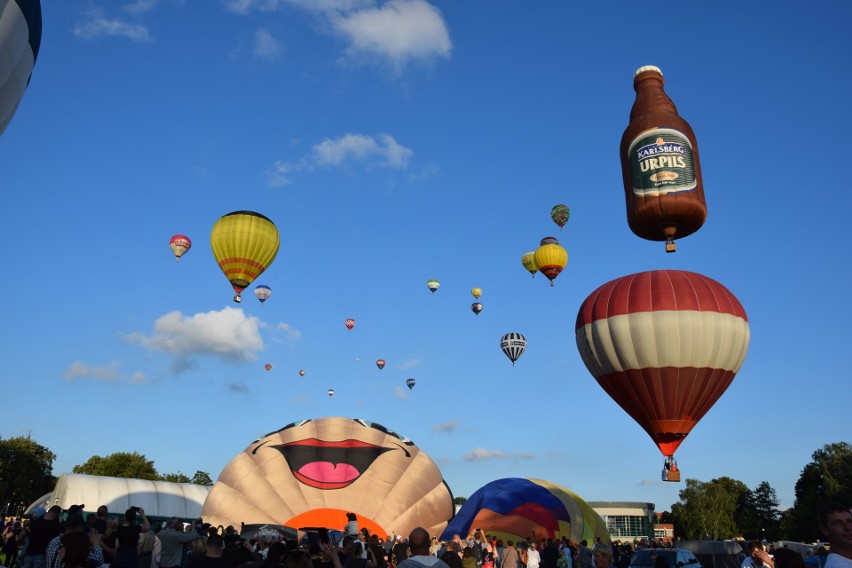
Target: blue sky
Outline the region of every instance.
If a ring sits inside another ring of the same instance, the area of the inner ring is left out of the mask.
[[[706,481],[724,474],[754,487],[766,479],[790,507],[800,470],[823,444],[852,439],[847,342],[850,316],[847,159],[852,6],[849,2],[687,3],[667,7],[630,3],[323,0],[44,0],[42,49],[21,107],[0,140],[7,295],[2,307],[2,436],[30,435],[56,453],[55,475],[98,455],[135,450],[153,460],[160,473],[206,471],[214,477],[256,437],[298,419],[336,415],[371,419],[410,437],[437,462],[455,495],[464,496],[500,477],[535,477],[561,484],[589,500],[650,501],[667,510],[683,486],[658,481],[662,458],[649,437],[603,392],[584,367],[573,340],[576,313],[585,296],[612,278],[651,269],[690,269],[720,281],[740,299],[750,318],[752,341],[745,364],[727,392],[692,432],[676,454],[684,475]],[[632,75],[639,66],[661,67],[671,96],[698,136],[708,209],[707,224],[667,256],[661,243],[642,241],[627,228],[617,147],[633,101]],[[257,282],[274,290],[263,306],[249,294],[238,307],[209,250],[209,231],[220,216],[241,208],[261,212],[277,224],[282,240],[277,260]],[[547,235],[556,235],[569,253],[569,264],[553,288],[524,271],[519,258]],[[514,368],[498,348],[501,335],[523,332],[529,348]],[[191,236],[193,248],[176,264],[167,245],[175,232]],[[569,205],[572,218],[561,233],[548,216],[557,202]],[[477,317],[470,312],[472,286],[482,287],[484,311]],[[442,283],[434,295],[425,286],[430,277]]]

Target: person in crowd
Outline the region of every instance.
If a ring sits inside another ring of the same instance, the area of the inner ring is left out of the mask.
[[[588,543],[585,539],[580,541],[580,547],[578,551],[578,568],[592,568],[592,550],[588,547]]]
[[[353,512],[346,512],[347,522],[344,526],[343,530],[344,534],[352,536],[357,537],[359,530],[358,526],[357,517]]]
[[[6,568],[15,568],[19,550],[18,536],[22,530],[22,525],[20,521],[10,521],[6,525],[2,537],[2,544],[0,544],[0,549],[5,556]]]
[[[109,518],[106,522],[106,526],[105,533],[101,536],[100,543],[103,550],[104,558],[104,564],[109,568],[116,553],[117,545],[118,528],[119,524],[117,519],[113,518]]]
[[[763,549],[763,545],[761,541],[756,540],[750,542],[748,549],[749,549],[748,553],[742,563],[740,568],[774,568],[774,561],[771,555]]]
[[[477,564],[476,559],[473,554],[473,550],[471,546],[466,546],[463,550],[461,561],[462,561],[462,568],[476,568]]]
[[[297,549],[289,552],[282,561],[283,568],[313,568],[311,556],[309,552],[307,551]]]
[[[527,547],[526,552],[526,559],[525,563],[528,568],[538,568],[541,564],[541,555],[535,546],[534,542],[530,542]]]
[[[226,558],[221,555],[225,546],[223,539],[218,535],[211,535],[206,539],[204,554],[193,558],[187,566],[187,568],[234,568],[234,565]]]
[[[166,523],[166,527],[159,532],[158,537],[161,543],[160,556],[160,568],[178,568],[182,565],[184,545],[192,543],[196,536],[193,531],[188,533],[183,530],[183,522],[178,517],[170,517]]]
[[[499,568],[518,568],[519,562],[519,557],[512,540],[507,540],[506,545],[502,552],[500,564]]]
[[[409,543],[398,534],[392,548],[392,561],[394,565],[398,565],[409,557]]]
[[[813,553],[808,556],[804,561],[805,565],[809,568],[824,568],[825,563],[827,560],[829,553],[828,549],[823,545],[819,545]]]
[[[60,506],[54,505],[47,510],[42,516],[36,516],[38,511],[34,510],[33,519],[18,536],[19,542],[26,539],[25,555],[21,564],[21,568],[46,568],[46,547],[53,538],[59,534],[59,520],[62,510]]]
[[[150,529],[150,523],[141,507],[130,507],[125,513],[123,522],[119,526],[117,530],[117,548],[111,563],[111,568],[138,568],[138,544],[140,535]],[[136,521],[141,519],[141,524]]]
[[[89,568],[87,563],[91,553],[92,543],[90,537],[81,531],[64,534],[61,538],[61,543],[57,545],[58,559],[65,568]]]
[[[100,535],[105,535],[107,527],[108,509],[107,505],[100,505],[97,510],[94,522],[94,526]]]
[[[591,550],[593,562],[595,568],[609,568],[612,564],[613,558],[612,549],[610,545],[600,542],[596,542]]]
[[[138,568],[157,568],[154,564],[155,550],[157,547],[159,539],[152,527],[142,534],[138,543],[137,560]],[[159,550],[161,553],[161,542]]]
[[[421,527],[417,527],[409,534],[408,541],[408,547],[410,551],[409,557],[403,560],[398,564],[397,568],[449,568],[449,566],[443,561],[434,556],[430,555],[429,551],[430,545],[430,536],[427,530]]]
[[[255,556],[250,543],[244,539],[240,539],[225,545],[222,553],[222,557],[229,561],[235,567],[240,567],[253,561]]]
[[[100,538],[95,529],[88,529],[81,514],[77,513],[68,517],[64,523],[64,530],[63,535],[58,535],[51,540],[46,548],[46,562],[47,568],[62,568],[62,562],[59,561],[58,554],[62,537],[69,534],[78,533],[86,534],[90,540],[91,544],[88,562],[92,566],[100,566],[104,561],[103,552],[99,542]]]
[[[825,504],[818,509],[817,516],[820,531],[825,535],[830,543],[830,552],[824,568],[852,568],[852,511],[848,506],[833,502]]]
[[[778,568],[805,568],[804,560],[801,555],[797,552],[788,548],[775,548],[773,552],[775,567]]]
[[[547,538],[546,540],[542,539],[543,548],[540,551],[541,558],[540,562],[541,568],[557,568],[557,564],[560,557],[559,540],[555,540],[552,538]]]

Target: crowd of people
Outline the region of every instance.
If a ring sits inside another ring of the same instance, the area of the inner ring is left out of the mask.
[[[174,517],[153,526],[140,507],[130,507],[121,518],[110,517],[106,506],[101,506],[96,513],[83,517],[84,505],[73,505],[64,512],[58,505],[47,509],[35,508],[28,522],[8,521],[3,529],[1,552],[6,568],[628,568],[634,547],[630,543],[574,542],[569,539],[531,536],[518,542],[497,538],[478,528],[464,538],[457,534],[444,542],[419,527],[406,536],[392,534],[385,538],[358,527],[357,517],[350,512],[339,542],[334,542],[327,531],[317,534],[300,533],[297,539],[287,539],[277,528],[263,527],[246,539],[233,527],[212,526],[199,519],[187,521]],[[803,560],[799,554],[785,549],[772,550],[753,542],[740,568],[811,568],[852,568],[852,512],[836,503],[819,509],[820,530],[831,540],[831,553],[814,565]],[[664,555],[653,554],[653,568],[678,568],[669,565]]]

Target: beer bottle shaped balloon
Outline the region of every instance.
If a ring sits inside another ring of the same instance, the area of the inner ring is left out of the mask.
[[[707,216],[697,142],[691,127],[679,114],[674,104],[664,91],[664,79],[660,69],[653,66],[645,66],[638,69],[634,77],[635,101],[631,110],[629,124],[622,135],[620,153],[629,227],[638,237],[655,241],[665,241],[666,252],[676,252],[674,240],[688,236],[700,229]]]

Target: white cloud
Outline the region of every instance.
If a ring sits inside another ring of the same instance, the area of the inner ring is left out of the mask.
[[[474,448],[465,454],[463,459],[466,461],[486,461],[494,459],[512,460],[515,461],[519,459],[533,459],[536,457],[534,454],[522,452],[518,453],[507,453],[500,450],[488,450],[484,448]]]
[[[259,332],[260,324],[258,318],[246,316],[242,309],[227,307],[220,311],[213,311],[186,316],[177,310],[161,317],[155,322],[153,335],[147,336],[136,332],[125,337],[129,341],[137,343],[146,348],[182,357],[199,355],[212,356],[231,362],[252,361],[257,359],[256,353],[264,348],[264,342]]]
[[[281,54],[282,49],[279,41],[273,37],[271,33],[264,29],[260,29],[255,32],[254,45],[254,52],[255,56],[261,59],[272,60],[276,59]]]
[[[292,340],[297,340],[301,338],[301,331],[294,328],[287,323],[281,322],[276,327],[277,330],[282,331]]]
[[[299,404],[305,404],[309,402],[310,400],[307,396],[303,395],[292,395],[289,400],[292,402]]]
[[[73,29],[74,36],[84,39],[96,39],[103,36],[120,37],[124,37],[132,40],[136,42],[144,42],[150,40],[149,32],[145,26],[141,24],[128,22],[120,18],[108,18],[104,16],[98,11],[93,11],[88,14],[87,21],[80,22],[75,25]]]
[[[246,394],[250,392],[248,386],[243,383],[230,383],[226,385],[226,389],[230,392],[241,394]]]
[[[101,366],[91,366],[79,361],[74,361],[64,372],[65,379],[69,381],[74,381],[80,379],[89,379],[107,382],[119,382],[140,383],[149,381],[147,377],[142,371],[137,371],[133,373],[128,377],[119,371],[120,365],[117,361]]]
[[[423,361],[420,359],[409,359],[394,367],[400,370],[405,370],[419,366]]]
[[[409,398],[409,391],[408,391],[397,385],[394,385],[394,396],[400,399],[405,400]]]
[[[400,73],[410,61],[430,62],[435,59],[449,57],[452,49],[449,31],[440,10],[426,0],[390,0],[378,3],[374,0],[223,0],[223,6],[229,11],[241,14],[256,12],[273,12],[289,7],[307,11],[322,18],[325,24],[320,29],[330,29],[346,41],[346,54],[351,60],[372,63],[378,61],[388,63],[395,72]]]
[[[443,423],[437,424],[433,427],[433,431],[438,432],[452,432],[457,429],[459,424],[458,420],[454,419]]]
[[[134,0],[123,7],[124,10],[132,14],[143,14],[149,12],[159,4],[161,0]]]
[[[375,136],[349,133],[334,139],[326,139],[312,147],[311,151],[297,163],[277,161],[267,177],[267,184],[272,187],[282,187],[292,182],[291,174],[301,172],[310,172],[319,167],[351,168],[357,165],[366,170],[378,168],[405,170],[414,153],[411,149],[399,144],[390,134],[380,133]]]
[[[390,62],[396,72],[401,71],[409,60],[430,61],[438,57],[449,57],[452,47],[448,30],[440,10],[425,0],[391,0],[380,6],[341,14],[330,19],[336,30],[348,40],[347,54],[359,58],[363,56],[367,59],[378,56]]]

